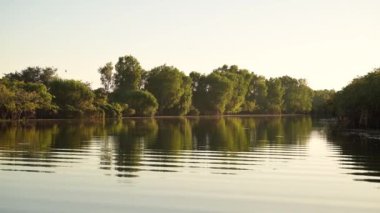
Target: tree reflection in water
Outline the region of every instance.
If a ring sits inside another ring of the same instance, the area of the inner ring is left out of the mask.
[[[62,152],[75,153],[72,161],[92,153],[94,148],[99,151],[100,161],[99,168],[121,177],[136,177],[138,172],[149,171],[173,172],[185,166],[186,162],[202,164],[201,159],[211,161],[213,156],[224,156],[223,161],[215,164],[222,164],[246,152],[252,152],[260,148],[280,146],[285,150],[288,145],[305,145],[312,128],[311,117],[206,117],[204,118],[142,118],[118,120],[109,120],[101,122],[67,121],[37,121],[22,125],[2,122],[0,130],[0,144],[2,151],[1,156],[17,157],[29,162],[32,158],[47,161],[60,160]],[[7,154],[4,150],[11,150]],[[60,165],[52,163],[51,166]],[[23,152],[13,152],[17,150]]]
[[[338,130],[334,126],[327,130],[327,138],[329,142],[339,147],[342,157],[339,158],[341,162],[342,168],[350,170],[349,174],[357,176],[354,179],[358,181],[362,181],[375,182],[380,183],[380,142],[380,138],[377,133],[375,133],[376,136],[372,138],[371,133],[367,132],[347,131],[342,131]]]

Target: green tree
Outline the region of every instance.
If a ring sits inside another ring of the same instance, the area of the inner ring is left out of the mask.
[[[252,77],[248,70],[240,69],[235,65],[229,66],[225,65],[213,71],[225,77],[231,81],[232,88],[232,92],[230,96],[225,107],[225,111],[228,113],[237,113],[241,111],[241,107],[243,104],[248,91],[248,87]]]
[[[250,113],[255,112],[262,112],[265,110],[268,91],[268,87],[267,86],[265,77],[261,76],[258,76],[252,73],[252,77],[250,82],[248,86],[248,89],[243,106],[243,111],[246,112]]]
[[[91,90],[89,85],[80,81],[74,80],[68,80],[58,79],[53,81],[49,85],[51,94],[54,96],[53,101],[59,108],[62,115],[70,117],[78,115],[82,115],[87,112],[91,112],[95,111],[95,107],[94,107],[93,103],[95,96],[94,92]]]
[[[271,113],[277,113],[275,114],[281,113],[282,106],[283,104],[283,100],[284,90],[281,84],[281,83],[280,79],[276,78],[270,78],[266,83],[268,87],[268,91],[266,108],[266,112]]]
[[[183,72],[172,66],[162,65],[151,70],[148,75],[147,80],[145,87],[148,91],[152,93],[157,99],[159,106],[158,113],[161,115],[182,115],[186,114],[189,110],[191,105],[192,92],[191,91],[191,78],[185,76]]]
[[[0,84],[0,100],[0,110],[3,117],[7,117],[13,119],[27,118],[34,117],[37,110],[53,110],[55,106],[51,104],[52,96],[48,91],[45,85],[38,83],[27,83],[19,81],[2,81]]]
[[[197,83],[197,87],[193,88],[194,92],[194,106],[203,114],[223,114],[225,110],[226,106],[232,95],[233,91],[233,83],[227,78],[221,75],[216,72],[214,72],[206,76],[200,76],[196,83]],[[197,76],[194,72],[191,76],[193,77]]]
[[[283,95],[284,102],[282,106],[283,108],[283,112],[288,113],[307,113],[311,111],[312,105],[312,95],[313,95],[312,91],[307,85],[306,80],[302,79],[297,80],[288,76],[284,76],[280,78],[282,86],[284,89],[284,97]]]
[[[113,67],[112,62],[108,62],[105,66],[99,68],[98,71],[99,72],[101,76],[100,78],[101,82],[104,87],[105,91],[108,93],[112,89],[114,85],[113,84],[113,73],[112,75]]]
[[[134,113],[130,113],[128,114],[133,114],[139,116],[152,116],[156,114],[158,108],[158,104],[156,99],[150,92],[146,91],[137,90],[133,90],[133,91],[114,93],[113,97],[116,102],[127,104],[129,110],[133,110]]]
[[[51,81],[58,77],[56,76],[57,69],[50,67],[40,68],[42,67],[27,67],[27,68],[23,70],[20,72],[10,73],[5,75],[5,78],[11,81],[22,81],[28,83],[42,83],[46,85]]]
[[[336,94],[336,99],[335,101],[337,109],[337,112],[341,119],[348,121],[348,125],[352,127],[376,128],[380,128],[380,102],[377,100],[380,100],[380,68],[378,68],[364,76],[356,78],[348,85]]]
[[[10,90],[4,83],[0,81],[0,108],[1,116],[2,118],[6,118],[10,115],[8,114],[11,113],[15,110],[15,106],[16,107],[14,102],[15,92]]]
[[[313,115],[332,116],[334,113],[334,101],[335,93],[337,93],[333,90],[317,90],[313,92],[312,111]]]
[[[142,73],[143,71],[137,59],[130,55],[128,56],[119,57],[117,64],[115,66],[116,74],[115,72],[114,78],[115,88],[118,90],[128,91],[132,90],[136,90],[140,89],[141,83]]]

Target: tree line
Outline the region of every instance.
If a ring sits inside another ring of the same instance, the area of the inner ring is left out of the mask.
[[[380,129],[380,68],[378,68],[364,76],[359,77],[355,78],[352,82],[341,90],[336,93],[335,98],[336,113],[340,121],[348,126],[355,128],[373,128]]]
[[[81,81],[69,79],[63,79],[56,75],[57,70],[50,67],[29,67],[21,71],[6,74],[0,80],[0,117],[5,119],[41,118],[111,117],[134,116],[173,115],[173,116],[192,115],[252,114],[265,113],[269,114],[292,113],[309,113],[312,109],[314,91],[309,87],[304,79],[295,79],[288,76],[268,79],[235,65],[229,66],[225,65],[218,68],[206,75],[198,72],[192,72],[188,75],[173,66],[162,65],[149,70],[143,69],[138,60],[130,55],[119,57],[115,66],[110,62],[99,68],[100,79],[102,84],[101,88],[92,90],[89,84]]]
[[[204,74],[197,72],[192,72],[187,75],[176,67],[165,65],[158,66],[150,70],[143,69],[137,59],[130,55],[119,57],[116,64],[108,63],[98,69],[102,87],[92,90],[89,84],[78,80],[60,78],[57,74],[57,70],[50,67],[29,67],[23,70],[5,74],[0,80],[0,118],[5,119],[44,118],[68,118],[89,117],[93,118],[135,116],[172,115],[172,116],[193,115],[253,114],[305,114],[310,113],[315,115],[336,116],[341,120],[353,126],[368,126],[380,127],[378,116],[380,109],[378,101],[380,92],[380,68],[365,76],[355,79],[348,85],[340,91],[328,90],[321,90],[313,91],[304,79],[297,79],[287,76],[272,78],[266,78],[246,69],[242,69],[235,65],[230,66],[224,65],[215,69],[210,74]]]

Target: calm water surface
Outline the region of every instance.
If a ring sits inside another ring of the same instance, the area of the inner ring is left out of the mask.
[[[368,137],[364,134],[352,134],[348,132],[336,132],[331,130],[326,123],[306,117],[238,118],[229,117],[225,118],[128,119],[121,121],[93,122],[67,121],[37,121],[24,124],[0,123],[0,212],[204,212],[380,212],[380,137]]]

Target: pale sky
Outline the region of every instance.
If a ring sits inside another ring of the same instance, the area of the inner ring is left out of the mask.
[[[347,84],[355,77],[365,74],[380,66],[380,0],[232,0],[228,1],[216,0],[137,0],[133,1],[91,0],[86,1],[50,0],[0,0],[0,76],[6,73],[22,70],[28,66],[52,66],[59,69],[59,75],[64,78],[72,78],[90,82],[95,89],[100,85],[97,69],[109,61],[116,63],[119,56],[134,55],[146,70],[162,64],[172,65],[187,73],[194,71],[207,73],[224,64],[235,64],[267,77],[275,77],[287,75],[297,78],[305,78],[313,89],[340,89]]]

